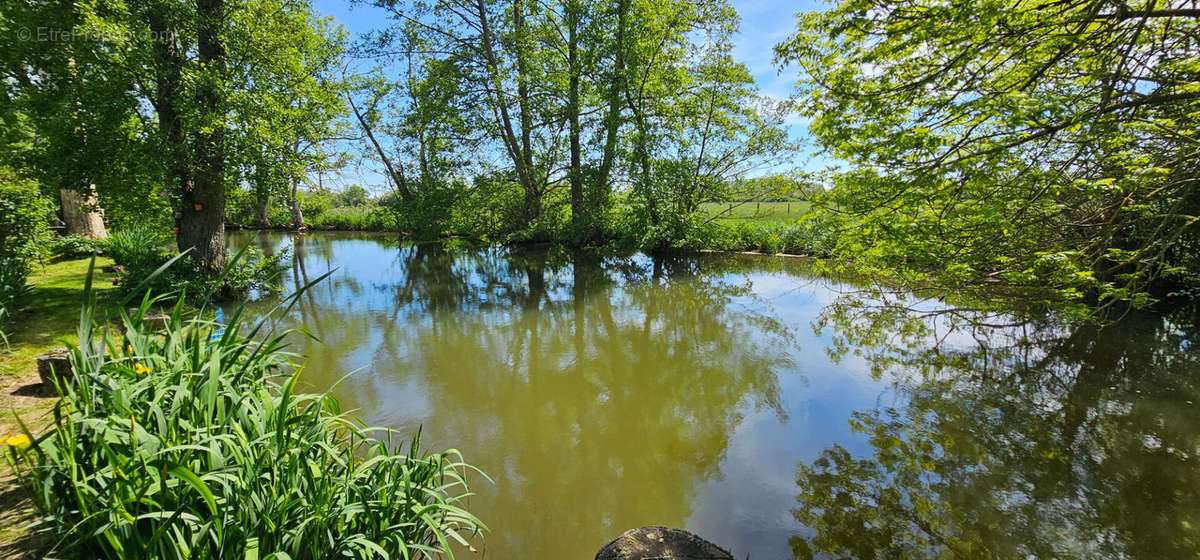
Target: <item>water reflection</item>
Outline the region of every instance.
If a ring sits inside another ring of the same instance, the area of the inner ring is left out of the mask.
[[[496,482],[480,485],[471,509],[492,527],[484,548],[501,557],[590,556],[608,539],[633,526],[656,523],[684,526],[693,511],[693,491],[698,483],[718,478],[733,429],[748,415],[765,411],[781,423],[788,417],[780,403],[779,373],[794,369],[794,349],[787,325],[750,303],[755,297],[746,278],[726,275],[718,259],[575,258],[544,252],[511,253],[501,249],[463,250],[434,245],[392,245],[377,240],[313,236],[295,239],[292,284],[299,285],[337,265],[339,272],[307,293],[289,320],[310,330],[322,344],[297,343],[307,362],[304,381],[319,389],[339,383],[336,393],[370,422],[410,431],[421,425],[427,446],[459,448]],[[360,371],[339,382],[343,372]]]
[[[904,406],[874,407],[853,414],[854,431],[870,437],[870,453],[852,453],[837,443],[800,468],[798,505],[793,515],[810,530],[791,540],[795,557],[876,557],[1043,558],[1194,558],[1200,555],[1200,427],[1200,358],[1191,346],[1196,333],[1159,316],[1133,316],[1111,325],[1062,327],[1050,319],[1017,324],[1000,315],[985,316],[943,307],[850,303],[846,300],[828,310],[823,322],[842,334],[833,354],[854,350],[870,357],[875,374],[896,377]]]
[[[288,281],[294,287],[335,271],[309,291],[283,322],[310,330],[321,341],[294,340],[307,365],[301,379],[315,390],[329,389],[367,422],[410,432],[422,426],[428,448],[457,447],[496,482],[478,484],[470,507],[491,526],[482,554],[500,558],[589,557],[608,539],[631,527],[658,523],[693,530],[745,557],[1192,558],[1200,551],[1199,417],[1200,361],[1191,345],[1195,332],[1158,317],[1133,317],[1110,326],[1064,326],[1051,317],[1020,321],[1002,313],[980,314],[933,301],[855,292],[864,286],[818,277],[796,260],[702,256],[669,259],[573,257],[565,253],[402,244],[386,237],[323,234],[259,237],[263,251],[294,250]]]

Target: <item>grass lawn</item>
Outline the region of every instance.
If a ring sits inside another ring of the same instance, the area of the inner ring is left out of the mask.
[[[85,278],[90,258],[55,262],[47,261],[44,267],[36,266],[29,279],[30,291],[16,303],[13,315],[5,322],[4,328],[8,338],[7,348],[0,340],[0,439],[19,433],[14,413],[35,431],[49,422],[46,413],[56,399],[40,385],[36,369],[36,357],[43,352],[63,345],[63,340],[75,341]],[[34,511],[22,488],[17,486],[6,460],[0,460],[0,560],[10,560],[39,558],[39,544],[32,539],[27,525],[35,519]],[[99,267],[113,264],[108,258],[98,258],[94,287],[101,304],[112,295],[114,274],[100,272]],[[0,452],[8,453],[4,444],[0,443]]]
[[[701,212],[710,216],[716,215],[719,221],[730,224],[741,222],[764,226],[777,227],[784,227],[792,225],[804,214],[808,212],[811,203],[805,201],[794,201],[790,202],[750,202],[706,203],[701,206]]]
[[[8,338],[9,347],[6,351],[0,341],[0,376],[21,376],[36,375],[36,356],[50,349],[62,346],[61,339],[75,341],[85,278],[90,258],[55,262],[47,261],[44,268],[36,266],[28,281],[31,290],[17,302],[13,315],[3,325]],[[96,272],[93,283],[100,305],[104,305],[106,297],[112,293],[114,274],[101,272],[100,267],[113,264],[109,258],[101,257],[96,260]]]

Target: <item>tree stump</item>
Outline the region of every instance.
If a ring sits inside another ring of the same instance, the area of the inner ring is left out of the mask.
[[[38,372],[43,384],[48,387],[56,387],[55,376],[70,380],[74,375],[70,360],[70,351],[64,347],[46,352],[36,358]]]
[[[628,531],[605,545],[595,556],[595,560],[649,560],[656,559],[691,560],[733,560],[733,555],[714,544],[698,536],[686,531],[658,526],[649,526]]]
[[[146,314],[142,316],[141,323],[148,331],[160,331],[165,330],[170,323],[171,319],[171,315],[150,309]],[[139,308],[129,308],[128,313],[130,317],[136,316]]]
[[[155,312],[151,311],[146,313],[142,318],[141,323],[147,331],[161,331],[166,330],[171,321],[171,315],[163,313]],[[124,321],[119,316],[111,317],[111,324],[113,329],[121,334],[126,334]],[[130,308],[127,314],[131,317],[136,316],[138,308]]]
[[[156,331],[166,330],[167,326],[170,324],[171,316],[163,313],[147,313],[142,320],[142,324],[146,326],[149,330]]]
[[[72,189],[59,189],[64,221],[67,234],[80,234],[104,240],[108,235],[104,223],[102,210],[98,207],[95,185],[90,185],[84,195]]]

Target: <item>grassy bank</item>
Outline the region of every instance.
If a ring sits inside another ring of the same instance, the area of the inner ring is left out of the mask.
[[[810,203],[806,201],[792,201],[790,202],[750,202],[706,203],[701,206],[701,213],[707,216],[715,217],[717,221],[728,224],[745,223],[768,227],[785,227],[794,225],[796,221],[810,210]]]
[[[31,426],[46,426],[50,421],[48,413],[55,399],[42,388],[36,370],[36,356],[49,350],[77,341],[76,333],[89,258],[57,261],[47,260],[43,266],[35,266],[29,280],[29,290],[16,304],[4,327],[8,340],[7,348],[0,342],[0,437],[6,438],[19,432],[14,414]],[[39,543],[31,539],[28,526],[34,519],[34,511],[25,491],[16,485],[7,461],[0,461],[0,559],[8,560],[40,558]],[[99,302],[110,302],[115,275],[98,271],[94,286]],[[112,262],[105,258],[99,258],[96,266],[107,266]]]
[[[4,327],[9,343],[7,350],[0,347],[0,376],[24,378],[36,374],[35,356],[56,347],[61,347],[63,338],[73,343],[79,318],[79,311],[89,259],[55,261],[47,260],[44,267],[35,266],[34,271],[28,280],[30,291],[20,299]],[[97,258],[97,271],[94,288],[101,306],[107,303],[112,292],[115,275],[99,271],[100,267],[112,265],[110,258]]]

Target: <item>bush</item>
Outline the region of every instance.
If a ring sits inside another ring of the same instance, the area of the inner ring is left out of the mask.
[[[31,264],[40,255],[40,247],[49,237],[48,217],[51,210],[50,202],[40,194],[35,183],[20,177],[9,168],[0,167],[0,307],[6,307],[23,292]]]
[[[266,257],[257,246],[248,245],[241,255],[231,255],[226,274],[213,293],[217,298],[226,300],[243,299],[253,292],[271,293],[279,289],[281,285],[279,278],[286,266],[288,255],[287,251]],[[199,290],[190,289],[188,293],[205,294],[204,286]],[[199,278],[200,274],[190,274],[190,278]]]
[[[76,234],[57,238],[50,242],[49,249],[50,253],[68,259],[77,259],[107,252],[107,241],[87,235]]]
[[[333,207],[358,207],[363,206],[369,203],[371,199],[370,193],[364,188],[358,185],[350,185],[341,191],[333,195]]]
[[[120,316],[127,334],[103,347],[93,344],[94,307],[86,303],[79,328],[80,345],[71,349],[75,380],[60,382],[52,429],[37,438],[24,427],[24,437],[10,438],[9,460],[44,516],[41,529],[54,537],[52,556],[102,558],[289,558],[293,559],[434,557],[447,554],[450,540],[463,543],[485,527],[458,504],[468,495],[465,465],[455,451],[425,455],[419,454],[419,432],[404,453],[392,444],[390,431],[364,427],[343,413],[332,396],[296,394],[297,375],[281,350],[285,334],[268,339],[255,328],[244,334],[235,317],[218,337],[215,324],[196,318],[185,321],[178,305],[164,333],[152,332],[137,319],[153,303],[148,297],[137,314]]]
[[[152,277],[153,273],[171,258],[165,246],[167,240],[165,236],[148,227],[134,226],[111,233],[107,241],[108,252],[111,258],[124,269],[119,275],[121,293],[125,294],[148,278],[153,278],[148,286],[158,295],[175,290],[174,282],[181,278],[186,282],[198,282],[198,275],[181,274],[177,271]]]
[[[507,239],[508,234],[522,228],[523,200],[523,190],[507,172],[497,172],[476,177],[472,186],[464,191],[452,208],[450,229],[453,233],[489,242],[500,242]]]
[[[297,194],[299,198],[300,208],[306,223],[319,218],[332,207],[332,195],[329,191],[322,189],[313,189],[309,190],[299,190]],[[289,224],[291,220],[289,212],[287,221]]]
[[[286,252],[268,258],[256,247],[248,245],[240,258],[231,258],[226,272],[219,285],[214,285],[185,258],[160,274],[153,274],[174,256],[165,247],[166,238],[149,228],[134,227],[116,232],[110,236],[107,244],[110,255],[116,263],[126,268],[118,278],[122,293],[127,295],[148,279],[147,288],[157,295],[186,294],[194,303],[212,297],[227,300],[244,298],[253,291],[273,292],[280,286],[278,279],[287,257]]]
[[[335,207],[311,219],[306,216],[306,221],[312,229],[353,231],[384,231],[395,230],[395,222],[390,218],[375,204],[368,204],[360,207]]]
[[[833,231],[828,224],[823,223],[813,220],[805,220],[800,225],[792,226],[784,230],[782,234],[783,252],[795,254],[800,254],[818,257],[830,257],[836,244],[836,238]]]
[[[168,254],[165,246],[168,240],[166,236],[149,227],[141,226],[133,226],[115,232],[110,235],[106,243],[109,255],[118,264],[125,267],[131,272],[135,271],[142,272],[146,275],[168,260]]]

